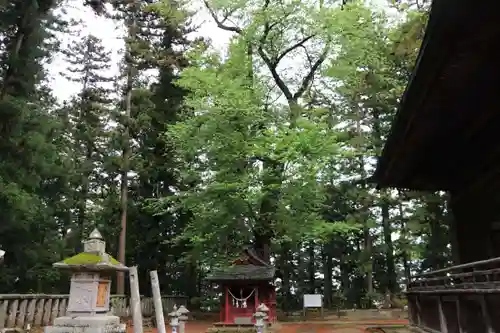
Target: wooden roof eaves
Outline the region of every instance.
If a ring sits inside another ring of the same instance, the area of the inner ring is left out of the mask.
[[[445,6],[446,0],[434,1],[433,2],[423,41],[417,58],[415,67],[404,92],[387,140],[380,157],[373,178],[379,188],[394,187],[405,187],[412,188],[416,185],[404,178],[405,169],[395,173],[394,169],[407,167],[401,157],[401,152],[407,156],[412,154],[408,148],[411,143],[411,138],[416,132],[423,131],[425,136],[426,129],[419,126],[417,120],[422,117],[422,108],[426,102],[425,97],[436,81],[441,69],[448,58],[452,49],[449,45],[453,42],[446,38],[446,33],[449,32],[451,20],[449,8]],[[453,5],[452,1],[448,0],[448,4]]]

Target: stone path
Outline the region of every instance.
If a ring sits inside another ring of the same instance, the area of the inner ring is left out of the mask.
[[[319,323],[315,322],[287,323],[280,323],[278,329],[274,332],[281,333],[408,333],[409,331],[401,326],[408,324],[407,320],[395,320],[365,320],[347,321],[323,322]],[[209,327],[213,327],[211,323],[189,322],[186,325],[186,333],[205,333]],[[143,333],[157,333],[156,328],[145,328]],[[133,329],[130,327],[127,333],[133,333]],[[394,328],[387,328],[383,326],[394,325]],[[169,327],[167,327],[167,333],[171,333]],[[381,326],[382,330],[376,328],[377,326]]]

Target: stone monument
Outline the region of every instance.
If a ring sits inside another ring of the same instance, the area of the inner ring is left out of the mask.
[[[98,230],[94,229],[91,233],[88,240],[84,241],[84,252],[54,264],[55,268],[65,269],[72,272],[69,300],[66,315],[55,319],[52,326],[45,327],[45,333],[120,333],[125,332],[125,325],[120,325],[120,317],[110,314],[110,299],[111,281],[110,274],[117,271],[127,271],[129,269],[105,252],[105,241]]]

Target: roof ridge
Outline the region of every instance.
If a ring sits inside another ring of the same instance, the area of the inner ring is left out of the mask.
[[[255,249],[256,248],[251,247],[247,247],[244,251],[249,256],[253,259],[258,262],[263,266],[271,266],[271,265],[264,261],[259,255]]]

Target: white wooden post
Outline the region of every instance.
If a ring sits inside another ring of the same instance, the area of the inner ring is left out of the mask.
[[[129,268],[129,273],[131,296],[131,309],[134,328],[134,333],[143,333],[143,324],[142,315],[141,302],[139,288],[137,268],[136,266]]]
[[[161,298],[161,293],[160,291],[158,275],[156,270],[150,272],[152,292],[155,311],[156,321],[157,325],[158,333],[166,333],[165,321],[164,319],[162,303]]]

